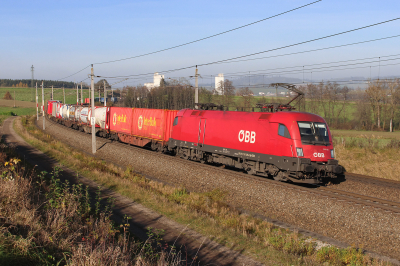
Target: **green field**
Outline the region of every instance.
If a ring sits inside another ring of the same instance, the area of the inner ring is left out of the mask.
[[[8,107],[0,106],[0,124],[2,124],[5,119],[11,116],[31,115],[35,115],[36,113],[36,109],[34,108],[15,107],[17,108],[12,107]]]
[[[14,99],[14,91],[15,93],[15,99],[18,101],[22,101],[35,102],[35,89],[29,88],[10,88],[0,87],[0,99],[3,99],[4,96],[8,91]],[[65,89],[65,102],[68,104],[72,104],[76,103],[76,89]],[[54,99],[57,100],[64,101],[63,92],[62,88],[54,88]],[[51,94],[52,88],[44,88],[44,98],[45,102],[51,99]],[[39,106],[42,101],[42,92],[41,88],[38,88],[38,94]],[[83,98],[87,98],[89,96],[89,92],[87,89],[83,91]],[[80,88],[79,90],[79,97],[80,95]],[[96,94],[95,97],[99,97]]]
[[[377,131],[368,131],[346,130],[331,130],[331,131],[335,144],[344,144],[348,147],[358,147],[362,148],[366,147],[377,148],[386,148],[389,144],[394,143],[400,141],[400,131],[391,132]]]

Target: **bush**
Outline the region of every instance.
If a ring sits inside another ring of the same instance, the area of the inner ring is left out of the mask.
[[[3,99],[8,100],[13,100],[13,99],[9,91],[7,91],[3,98]]]

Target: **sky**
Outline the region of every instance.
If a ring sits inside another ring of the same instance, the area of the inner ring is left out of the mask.
[[[34,65],[34,79],[44,79],[89,82],[90,65],[94,64],[94,74],[105,78],[112,84],[121,81],[117,86],[135,85],[153,81],[151,73],[158,72],[165,75],[166,79],[184,77],[194,83],[195,65],[199,65],[200,83],[212,83],[215,76],[221,73],[232,79],[245,75],[282,76],[315,81],[339,78],[372,78],[390,76],[400,76],[400,36],[377,41],[310,52],[306,51],[366,41],[400,35],[400,19],[390,22],[337,36],[293,46],[288,46],[382,22],[400,17],[400,1],[396,0],[323,0],[299,9],[231,32],[171,50],[132,59],[103,64],[99,63],[132,57],[183,44],[267,18],[311,3],[316,0],[267,0],[241,1],[237,0],[209,1],[192,1],[130,0],[98,1],[52,0],[44,1],[0,0],[0,78],[15,79],[31,79],[31,65]],[[255,60],[206,65],[208,63],[242,56],[263,51],[270,51],[241,59],[265,58]],[[179,68],[188,68],[180,71],[167,72]],[[126,76],[130,79],[122,81]]]

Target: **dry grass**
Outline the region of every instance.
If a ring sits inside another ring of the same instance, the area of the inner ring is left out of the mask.
[[[301,236],[296,232],[292,232],[278,228],[271,224],[241,213],[227,206],[224,202],[225,191],[215,190],[204,193],[189,193],[184,188],[169,186],[153,181],[132,173],[129,167],[124,171],[109,163],[85,155],[47,136],[28,123],[28,132],[19,125],[17,129],[26,140],[34,146],[60,161],[63,164],[107,187],[140,203],[170,218],[183,224],[188,224],[190,228],[211,237],[216,241],[229,247],[233,247],[269,265],[283,264],[298,265],[302,264],[309,265],[318,265],[322,262],[318,255],[320,251],[316,251],[314,242]],[[372,260],[366,256],[362,255],[363,265],[385,265]],[[104,254],[113,250],[102,250]],[[357,256],[356,261],[360,261]],[[82,248],[77,250],[81,252]]]
[[[56,172],[53,173],[52,178],[47,180],[42,174],[38,176],[32,171],[28,176],[25,169],[19,167],[20,160],[14,158],[10,160],[4,152],[0,152],[0,170],[2,174],[0,178],[0,265],[144,265],[183,265],[179,256],[152,248],[153,239],[149,239],[145,244],[135,241],[129,237],[127,224],[123,224],[120,228],[115,227],[110,218],[111,214],[108,210],[100,211],[90,204],[91,200],[86,190],[81,185],[71,186],[67,183],[61,184],[56,178]]]
[[[392,140],[388,143],[384,145],[381,144],[378,139],[370,137],[364,137],[360,136],[360,137],[342,141],[338,141],[335,145],[336,158],[338,159],[340,164],[344,166],[347,172],[360,174],[400,181],[400,155],[399,151],[400,145],[400,141],[396,140]]]

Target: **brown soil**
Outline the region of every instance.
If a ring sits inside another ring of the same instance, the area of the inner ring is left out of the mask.
[[[16,106],[19,107],[36,107],[36,103],[33,102],[21,101],[16,100],[15,103]],[[13,107],[14,107],[14,100],[10,100],[0,99],[0,106]]]

